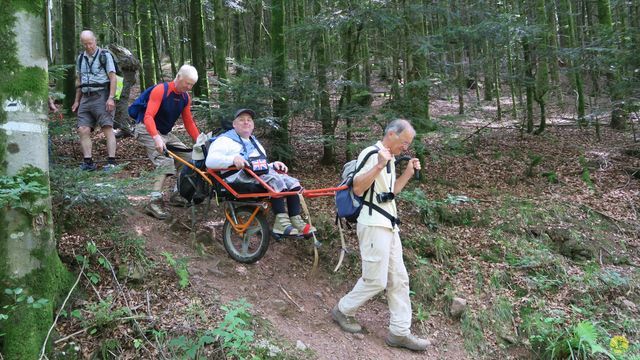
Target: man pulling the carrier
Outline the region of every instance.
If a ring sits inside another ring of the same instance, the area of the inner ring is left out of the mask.
[[[423,351],[430,345],[430,341],[413,336],[410,331],[412,313],[409,292],[409,278],[403,260],[403,251],[399,234],[397,210],[394,198],[399,194],[417,170],[421,168],[418,159],[412,157],[401,176],[396,179],[394,157],[407,150],[414,138],[416,132],[407,120],[399,119],[393,121],[386,127],[382,141],[363,150],[357,161],[361,162],[366,155],[373,150],[378,149],[377,156],[370,156],[359,172],[354,176],[353,191],[358,196],[364,196],[364,205],[357,219],[357,232],[362,262],[362,275],[352,290],[339,301],[331,311],[332,317],[344,331],[354,333],[362,331],[362,327],[354,318],[357,309],[377,294],[386,289],[390,315],[389,333],[386,339],[387,346],[402,347],[416,351]]]
[[[162,190],[166,179],[175,174],[182,164],[165,155],[165,151],[168,147],[179,156],[184,159],[189,160],[191,156],[191,150],[171,132],[177,120],[181,115],[185,128],[195,143],[200,133],[190,112],[191,100],[188,92],[198,80],[197,70],[191,65],[183,65],[179,70],[174,80],[168,83],[162,83],[155,85],[148,95],[144,116],[139,116],[134,132],[135,138],[145,147],[148,156],[160,173],[154,183],[150,201],[145,208],[146,213],[158,219],[165,219],[169,217],[169,213],[163,208],[163,197]],[[170,198],[170,204],[176,206],[186,206],[187,202],[175,189]]]

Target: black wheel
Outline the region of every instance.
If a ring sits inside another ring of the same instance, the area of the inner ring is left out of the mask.
[[[268,224],[263,213],[259,211],[242,235],[237,233],[227,218],[223,226],[223,240],[224,246],[230,257],[239,262],[244,263],[253,263],[261,259],[267,251],[269,244],[269,235],[270,233]],[[247,206],[235,209],[236,220],[239,225],[245,224],[254,212],[255,207]]]

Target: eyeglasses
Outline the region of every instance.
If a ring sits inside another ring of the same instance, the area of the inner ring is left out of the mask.
[[[394,135],[399,139],[397,140],[402,140],[401,143],[403,146],[408,147],[411,145],[411,141],[405,141],[401,139],[400,135],[398,135],[398,134],[394,132]]]

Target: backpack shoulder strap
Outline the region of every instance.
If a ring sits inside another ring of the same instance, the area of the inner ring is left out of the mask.
[[[358,173],[364,166],[370,157],[375,154],[379,152],[379,149],[376,148],[367,153],[360,164],[358,164],[354,173],[354,175]]]
[[[81,72],[81,68],[82,62],[84,58],[84,53],[82,51],[78,54],[77,61],[77,68],[76,72]]]

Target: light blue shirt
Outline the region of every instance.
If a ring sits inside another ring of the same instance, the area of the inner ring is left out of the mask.
[[[99,57],[102,50],[101,48],[97,48],[94,56],[90,56],[85,50],[81,55],[83,58],[80,65],[80,68],[76,70],[79,76],[80,82],[81,85],[88,84],[96,84],[96,87],[82,87],[82,92],[85,93],[89,91],[96,91],[105,89],[104,84],[110,81],[107,73],[114,72],[115,74],[115,66],[111,53],[106,54],[106,60],[105,69],[101,66]]]

